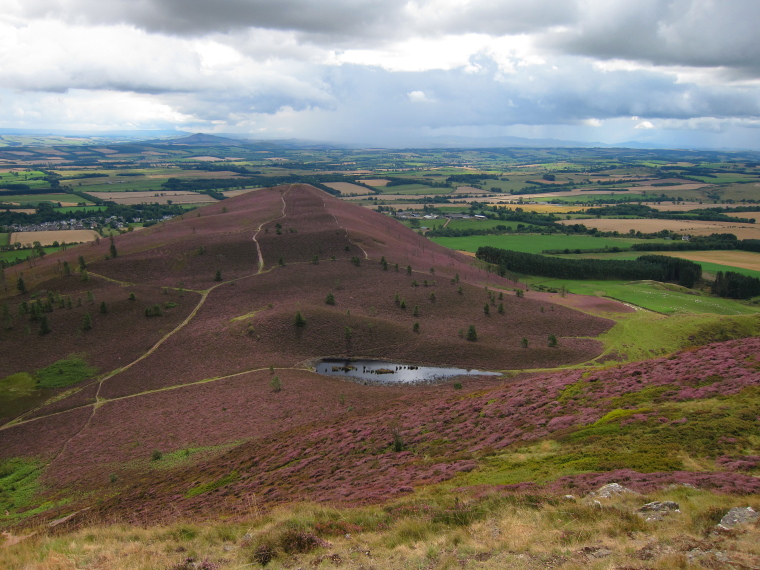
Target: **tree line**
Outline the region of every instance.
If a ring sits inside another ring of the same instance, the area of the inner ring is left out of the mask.
[[[675,283],[687,287],[692,287],[702,276],[702,265],[687,260],[666,256],[646,255],[633,260],[565,259],[502,249],[486,246],[477,249],[476,258],[498,266],[500,275],[505,275],[508,271],[517,273],[563,279],[596,280],[620,279],[625,280],[650,280]]]

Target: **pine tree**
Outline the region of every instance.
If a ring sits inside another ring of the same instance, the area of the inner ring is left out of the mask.
[[[102,301],[100,305],[100,313],[103,314],[107,314],[108,311],[107,306],[105,301]]]
[[[25,282],[22,276],[17,279],[17,288],[19,292],[23,294],[27,291]]]
[[[326,304],[331,305],[335,305],[336,303],[334,295],[331,292],[327,294],[325,301]]]
[[[294,325],[297,327],[303,327],[307,324],[305,319],[300,312],[301,311],[297,311],[296,316],[295,314]]]
[[[43,315],[41,319],[39,333],[41,335],[45,335],[50,333],[51,331],[48,320],[47,315]]]
[[[466,336],[466,340],[470,341],[472,342],[477,341],[477,333],[475,328],[474,325],[469,325],[468,332],[467,330]]]
[[[220,282],[221,280],[222,282],[222,274],[221,269],[218,269],[216,272],[214,279],[214,281]]]
[[[83,315],[82,330],[88,331],[86,330],[91,330],[93,325],[92,322],[92,318],[90,314],[89,313],[85,313],[84,317]]]

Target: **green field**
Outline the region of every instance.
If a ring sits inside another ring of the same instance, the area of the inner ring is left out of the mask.
[[[571,280],[531,277],[526,279],[531,286],[541,285],[560,289],[563,285],[569,292],[578,294],[609,297],[660,313],[666,314],[683,313],[729,315],[743,315],[760,313],[760,306],[752,305],[742,302],[703,295],[676,285],[648,281],[630,282],[615,280],[601,280],[597,281]]]
[[[463,251],[476,252],[479,247],[487,246],[531,253],[540,253],[545,250],[562,249],[592,249],[610,247],[628,248],[632,243],[642,242],[640,240],[625,238],[606,238],[578,235],[579,236],[561,234],[555,235],[517,234],[519,235],[504,235],[470,236],[458,238],[430,238],[434,242],[449,248]]]
[[[10,234],[8,233],[0,233],[0,246],[5,246],[9,245]]]
[[[406,185],[402,185],[378,188],[385,194],[414,195],[441,194],[447,194],[452,192],[453,188],[435,188],[420,184],[408,184]]]
[[[106,206],[89,205],[84,207],[80,206],[68,207],[55,208],[56,212],[64,213],[85,212],[97,212],[105,210]]]
[[[76,195],[61,193],[51,193],[49,194],[10,195],[4,196],[0,196],[0,201],[9,202],[15,202],[27,205],[37,204],[40,202],[71,202],[78,203],[82,202],[91,204],[92,202]]]
[[[703,267],[703,272],[708,274],[713,275],[719,271],[730,271],[752,277],[756,277],[760,278],[760,271],[731,266],[700,261],[699,264]],[[596,254],[571,254],[564,257],[579,259],[589,258],[602,259],[634,260],[642,255],[657,254],[660,252],[626,252],[624,253]],[[674,254],[678,252],[664,252],[670,254]]]
[[[0,261],[4,261],[10,263],[12,263],[20,259],[23,260],[27,259],[31,254],[31,250],[27,249],[22,250],[6,251],[0,252]],[[45,254],[49,254],[55,252],[61,249],[60,247],[44,247]]]

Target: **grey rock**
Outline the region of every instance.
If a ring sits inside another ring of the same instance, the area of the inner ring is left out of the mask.
[[[734,507],[727,512],[723,517],[717,527],[724,529],[730,529],[738,525],[744,524],[752,522],[760,517],[760,514],[750,507],[740,508],[742,507]]]
[[[680,507],[678,503],[671,501],[655,501],[646,504],[639,508],[639,512],[680,512]]]
[[[588,494],[587,497],[604,498],[609,498],[626,494],[639,494],[634,491],[617,483],[612,483],[601,486],[599,489]]]

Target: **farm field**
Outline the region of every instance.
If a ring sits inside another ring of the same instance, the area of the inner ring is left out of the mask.
[[[118,204],[126,205],[148,203],[153,203],[166,204],[170,202],[180,204],[196,204],[209,203],[215,200],[208,195],[187,191],[167,191],[163,190],[159,192],[126,192],[120,193],[108,192],[93,192],[87,193],[93,196],[100,199],[111,201]]]
[[[754,224],[736,224],[729,222],[714,222],[683,220],[637,219],[624,219],[589,218],[559,221],[564,224],[582,223],[588,227],[594,227],[602,231],[617,231],[621,233],[626,233],[632,230],[644,233],[654,233],[666,229],[678,233],[696,235],[708,235],[712,233],[732,233],[740,239],[760,239],[760,225]]]
[[[32,252],[27,249],[24,250],[0,251],[0,261],[4,261],[8,263],[13,263],[19,260],[28,258]],[[58,251],[62,248],[58,247],[43,247],[43,249],[47,255]]]
[[[56,212],[65,213],[93,212],[102,212],[107,208],[104,206],[90,205],[88,206],[76,206],[58,207],[54,208]]]
[[[475,253],[480,246],[487,246],[539,254],[545,250],[564,249],[588,249],[622,247],[628,247],[633,243],[641,242],[642,240],[627,238],[610,238],[583,236],[521,234],[519,235],[497,235],[431,238],[431,241],[452,249]]]
[[[247,189],[230,190],[226,190],[221,193],[226,197],[230,198],[245,194],[259,189],[255,188],[245,188]]]
[[[10,244],[10,233],[0,232],[0,246],[6,246]]]
[[[21,204],[36,204],[40,202],[49,202],[60,203],[64,205],[76,206],[78,203],[92,204],[90,200],[72,194],[56,193],[48,194],[9,195],[0,195],[0,201]]]
[[[695,251],[673,252],[661,252],[665,254],[715,266],[719,265],[750,270],[760,275],[760,253],[732,250],[727,251]]]
[[[531,285],[541,285],[545,287],[556,288],[564,287],[570,292],[575,294],[608,297],[653,311],[665,314],[683,313],[727,315],[750,315],[760,313],[760,307],[728,299],[684,293],[683,288],[655,282],[628,282],[613,280],[569,280],[529,277],[526,281]]]
[[[373,194],[372,191],[359,185],[342,182],[326,182],[325,185],[343,194],[349,194],[364,195]]]
[[[55,242],[71,244],[95,241],[99,236],[98,232],[91,230],[55,230],[51,231],[19,232],[13,232],[10,237],[11,243],[21,243],[22,245],[31,247],[34,241],[38,241],[44,246],[50,246]]]

